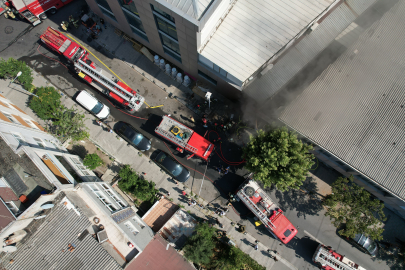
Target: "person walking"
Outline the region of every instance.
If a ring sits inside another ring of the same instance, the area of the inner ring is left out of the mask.
[[[254,247],[255,250],[258,250],[258,244],[256,242],[256,245]]]
[[[113,131],[110,127],[109,132],[109,133],[113,133]]]
[[[99,119],[98,121],[96,121],[98,125],[102,127],[102,123]]]
[[[99,19],[101,20],[99,20],[102,25],[103,25],[106,30],[107,28],[107,26],[102,18]]]
[[[202,119],[203,125],[203,127],[207,128],[208,127],[207,124],[208,121],[207,120],[205,117],[205,115]]]

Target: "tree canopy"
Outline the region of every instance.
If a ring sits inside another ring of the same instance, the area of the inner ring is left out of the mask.
[[[100,157],[95,153],[91,154],[87,154],[84,159],[83,161],[83,165],[85,165],[88,169],[93,170],[100,166],[102,166],[104,163]]]
[[[263,182],[264,187],[275,185],[277,189],[284,191],[290,188],[298,189],[302,185],[306,178],[309,170],[314,163],[313,156],[309,151],[312,147],[298,139],[296,133],[288,131],[287,127],[283,127],[267,132],[259,129],[257,137],[251,137],[250,141],[244,149],[244,157],[246,161],[246,168],[255,174],[255,179]]]
[[[36,89],[36,93],[35,94],[39,97],[33,96],[29,103],[29,106],[41,119],[46,120],[55,118],[58,111],[62,110],[62,105],[60,100],[61,96],[55,89],[54,87],[41,87]]]
[[[195,233],[188,239],[187,243],[184,248],[184,255],[188,260],[192,261],[197,264],[206,265],[210,263],[215,245],[216,228],[212,227],[212,226],[205,222],[197,225],[195,229]]]
[[[352,238],[359,233],[364,234],[375,240],[382,240],[383,227],[381,229],[381,221],[385,221],[386,219],[383,211],[384,205],[380,200],[371,198],[371,194],[363,188],[354,183],[352,175],[348,178],[340,177],[332,184],[332,193],[326,197],[323,204],[327,207],[326,215],[335,220],[333,221],[334,227],[340,227],[339,233],[344,236]]]
[[[155,183],[151,182],[139,177],[133,169],[128,165],[126,165],[120,170],[119,175],[121,179],[118,183],[119,188],[125,191],[133,194],[134,196],[143,201],[150,201],[152,204],[156,199],[156,195],[158,191],[155,187]]]

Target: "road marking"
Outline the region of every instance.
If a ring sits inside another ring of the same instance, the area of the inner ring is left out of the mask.
[[[313,239],[319,243],[323,245],[324,245],[322,242],[315,237],[305,230],[304,231],[305,235],[306,234]]]

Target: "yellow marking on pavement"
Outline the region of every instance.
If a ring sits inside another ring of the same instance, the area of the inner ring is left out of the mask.
[[[92,55],[101,63],[110,71],[121,81],[126,85],[129,87],[130,86],[126,83],[116,74],[105,64],[99,59],[89,50],[81,44],[71,36],[68,33],[67,36],[68,36],[73,40],[79,45],[86,49],[91,55]]]
[[[152,108],[156,108],[164,106],[165,105],[157,105],[159,106],[150,107],[152,110]]]

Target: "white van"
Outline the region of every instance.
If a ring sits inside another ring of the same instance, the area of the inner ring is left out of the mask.
[[[93,96],[87,92],[83,90],[77,95],[76,100],[77,102],[92,113],[98,118],[101,119],[105,119],[109,116],[110,112],[110,109],[98,100]]]

